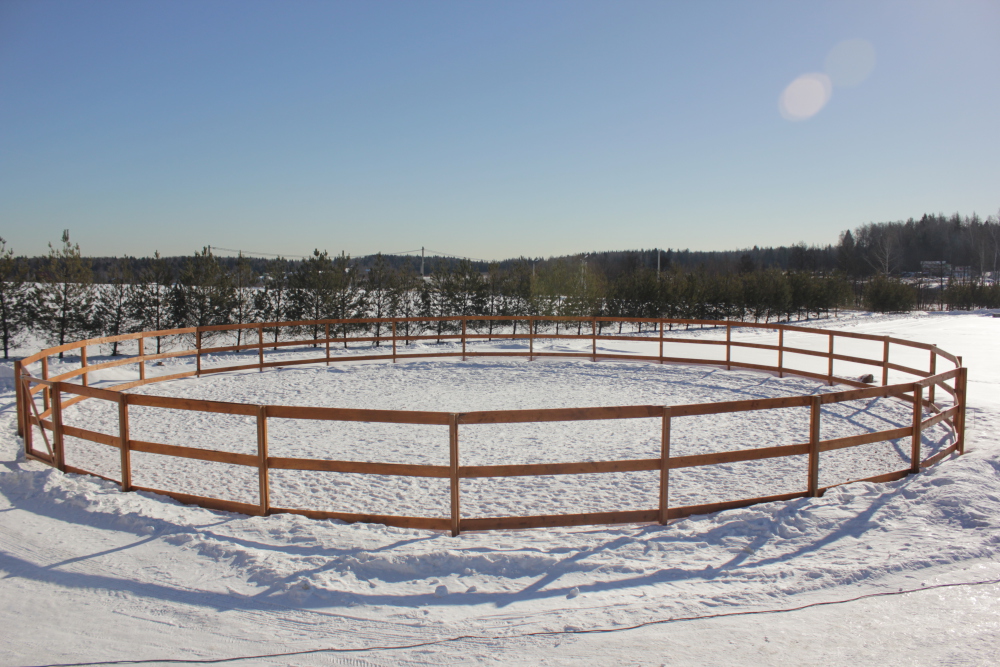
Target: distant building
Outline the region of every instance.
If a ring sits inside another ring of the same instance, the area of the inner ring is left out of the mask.
[[[942,260],[935,260],[931,261],[920,261],[921,273],[933,275],[950,275],[951,271],[951,267],[950,264]]]

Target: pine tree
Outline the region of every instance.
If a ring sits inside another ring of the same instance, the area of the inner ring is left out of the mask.
[[[232,287],[232,319],[234,323],[241,324],[252,322],[255,314],[254,299],[256,292],[255,287],[258,281],[251,268],[249,261],[240,252],[234,271],[229,275]],[[238,328],[236,346],[241,345],[245,329]]]
[[[379,347],[382,330],[386,325],[377,318],[397,317],[400,301],[400,295],[396,284],[398,280],[397,272],[391,269],[380,252],[364,279],[363,293],[367,304],[368,316],[377,319],[372,324],[373,334],[376,339],[374,345]]]
[[[175,282],[172,270],[168,264],[157,251],[144,268],[139,272],[132,292],[131,307],[131,316],[138,324],[139,329],[145,331],[161,331],[177,326],[183,326],[183,322],[175,322],[171,316],[171,293]],[[163,336],[156,336],[156,355],[163,351]]]
[[[269,261],[262,288],[254,294],[254,306],[257,320],[264,322],[279,322],[288,320],[291,307],[290,298],[289,275],[287,271],[287,263],[282,257]],[[279,341],[280,327],[275,326],[274,331],[274,344]]]
[[[133,295],[135,289],[132,271],[125,258],[111,265],[108,277],[108,282],[97,287],[97,295],[95,305],[94,323],[101,336],[116,336],[131,332],[135,329],[131,315]],[[112,356],[118,356],[119,341],[110,343]]]
[[[49,243],[49,252],[43,267],[39,272],[33,295],[33,305],[36,325],[44,337],[54,346],[88,337],[93,331],[93,313],[95,294],[89,261],[82,258],[79,245],[70,242],[69,230],[65,230],[62,237],[62,246],[56,249]],[[59,359],[65,355],[60,351]]]
[[[231,278],[222,268],[210,248],[206,247],[189,258],[181,274],[179,282],[171,291],[172,313],[175,321],[186,327],[200,327],[227,324],[231,322],[234,300],[234,291]]]
[[[332,317],[334,297],[338,282],[334,265],[326,251],[320,252],[317,248],[311,257],[304,260],[290,277],[290,285],[291,289],[289,305],[290,314],[294,319],[309,320],[320,320]],[[312,324],[313,341],[318,341],[322,325]]]
[[[2,336],[4,359],[8,359],[10,350],[20,343],[26,330],[28,321],[28,288],[25,267],[14,256],[12,249],[7,248],[5,239],[0,236],[0,336]]]

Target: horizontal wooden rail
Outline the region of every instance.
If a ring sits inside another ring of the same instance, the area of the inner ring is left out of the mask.
[[[375,522],[402,527],[452,531],[664,521],[684,516],[820,494],[833,486],[817,486],[820,453],[910,437],[913,463],[909,469],[852,480],[878,483],[896,480],[964,450],[966,371],[959,358],[933,345],[882,336],[781,324],[726,321],[573,316],[444,316],[427,317],[244,323],[143,332],[74,342],[39,351],[15,364],[18,432],[24,436],[26,457],[73,473],[94,474],[65,463],[65,438],[76,438],[120,449],[122,469],[122,490],[141,490],[168,495],[184,503],[248,514],[291,513],[312,517]],[[477,411],[464,413],[260,405],[122,393],[139,386],[194,376],[318,363],[476,357],[585,358],[590,360],[688,364],[798,376],[853,388],[812,395],[673,406],[656,405]],[[475,425],[656,418],[662,421],[661,458],[598,461],[462,466],[459,461],[459,430]],[[660,507],[656,509],[508,517],[462,517],[459,505],[460,479],[637,472],[660,471]],[[268,456],[267,423],[271,418],[448,426],[450,457],[449,465],[425,465]],[[271,507],[269,470],[288,470],[451,479],[451,517],[415,517]],[[676,469],[751,461],[790,456],[809,456],[809,489],[799,492],[682,507],[669,507],[669,472]],[[790,408],[810,408],[810,442],[679,456],[670,456],[670,421],[678,418]],[[132,451],[258,468],[260,501],[254,504],[135,486],[130,484]],[[128,435],[129,407],[173,409],[250,417],[257,421],[256,453],[238,453],[135,440]],[[913,406],[912,426],[825,440],[818,439],[822,405],[888,397]],[[117,436],[65,423],[67,408],[87,399],[114,402],[120,416]],[[943,423],[955,433],[955,443],[919,462],[921,433]],[[139,380],[95,388],[93,373],[132,364],[139,365]],[[88,363],[88,347],[136,341],[135,355]],[[195,370],[159,375],[147,373],[151,361],[185,357],[195,358]],[[835,352],[838,339],[863,340],[879,345],[879,359]],[[894,346],[930,352],[927,370],[890,359]],[[870,369],[882,387],[834,374],[837,361]],[[733,359],[734,348],[777,353],[777,366]],[[707,345],[720,352],[691,357],[664,354],[664,346]],[[146,339],[169,338],[194,347],[146,354]],[[537,348],[540,341],[586,341],[589,351],[558,351]],[[51,356],[77,351],[80,365],[49,374]],[[723,333],[725,337],[679,337],[673,329],[696,326]],[[740,331],[777,332],[777,343],[732,339]],[[307,357],[266,361],[267,349],[307,352]],[[489,340],[522,342],[526,350],[480,349]],[[650,346],[651,354],[613,348],[622,342]],[[37,426],[50,453],[34,450],[32,434]],[[826,373],[804,365],[801,357],[826,360]],[[421,342],[447,343],[438,352],[408,347]],[[955,401],[949,408],[934,402],[938,387]],[[796,346],[786,344],[787,332],[815,336],[815,344],[796,336]],[[277,338],[278,331],[306,337],[266,342],[265,331]],[[246,343],[232,344],[216,337],[234,335],[246,331]],[[888,385],[890,370],[908,376],[908,382]],[[939,358],[954,364],[956,368],[937,373]],[[33,364],[41,364],[41,378],[29,374]],[[331,345],[355,348],[331,355]],[[635,325],[637,331],[618,333],[624,324]],[[609,349],[598,349],[598,342],[611,344]]]

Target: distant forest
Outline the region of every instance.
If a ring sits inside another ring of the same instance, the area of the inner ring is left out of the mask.
[[[0,239],[0,329],[5,357],[29,329],[57,344],[93,335],[109,336],[133,331],[260,321],[466,315],[561,315],[577,317],[658,317],[766,322],[825,315],[842,308],[863,308],[880,312],[933,308],[1000,308],[1000,220],[961,216],[929,215],[903,222],[871,223],[843,232],[836,244],[821,246],[798,245],[709,252],[665,249],[595,252],[569,256],[484,262],[453,257],[401,255],[333,256],[318,249],[306,259],[217,256],[209,246],[185,257],[86,257],[66,233],[45,257],[19,257]]]

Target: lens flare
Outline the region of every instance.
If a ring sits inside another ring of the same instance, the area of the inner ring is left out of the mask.
[[[787,86],[779,98],[779,111],[784,118],[795,121],[805,120],[812,117],[822,109],[830,99],[832,91],[832,83],[830,77],[823,73],[809,73],[798,77]]]
[[[863,39],[849,39],[839,43],[830,51],[825,60],[825,69],[834,84],[839,87],[849,87],[858,85],[870,75],[876,65],[876,56],[874,47],[867,41]]]

